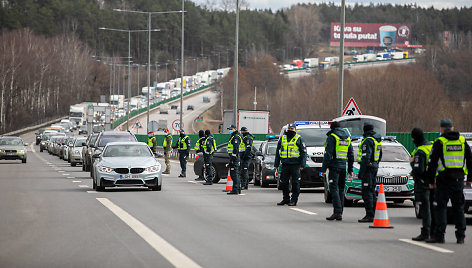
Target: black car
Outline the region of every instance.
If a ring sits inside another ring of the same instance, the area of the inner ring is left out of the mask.
[[[173,110],[177,110],[178,109],[178,105],[174,104],[172,105],[171,106],[172,111]]]
[[[88,162],[89,159],[91,159],[91,157],[90,158],[86,156],[91,156],[92,153],[92,149],[91,147],[95,142],[97,138],[99,133],[93,133],[89,135],[86,141],[83,145],[82,154],[82,170],[85,171],[90,171],[91,167],[91,162]]]
[[[277,184],[277,180],[275,176],[275,170],[274,165],[277,145],[278,141],[276,138],[272,140],[264,141],[261,145],[259,150],[256,154],[254,169],[254,186],[268,187],[270,183],[271,184]]]
[[[137,142],[137,138],[131,132],[121,131],[104,131],[100,132],[94,144],[90,146],[91,153],[86,155],[88,164],[89,162],[92,166],[95,159],[93,156],[97,150],[102,151],[108,142]],[[93,177],[93,167],[90,170],[90,176]]]
[[[87,126],[85,125],[80,125],[79,128],[78,134],[80,135],[84,134],[88,134]]]
[[[213,156],[213,165],[212,167],[214,176],[213,183],[218,183],[220,179],[226,179],[228,175],[228,167],[226,166],[229,162],[229,155],[227,152],[227,142],[218,146]],[[204,175],[204,162],[202,153],[198,153],[194,165],[194,171],[197,176]],[[252,181],[254,176],[254,164],[255,160],[253,156],[249,164],[249,181]],[[254,156],[257,150],[256,147],[260,147],[261,141],[254,141],[253,146],[253,154]]]
[[[188,105],[187,108],[187,110],[194,110],[194,106],[192,105]]]

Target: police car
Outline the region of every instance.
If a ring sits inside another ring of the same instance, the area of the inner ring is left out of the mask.
[[[321,175],[321,170],[325,148],[323,147],[327,137],[326,135],[330,130],[330,121],[297,121],[295,122],[297,133],[302,137],[307,149],[307,157],[306,166],[301,173],[301,181],[300,185],[302,188],[317,187],[323,187],[324,185],[323,179]],[[288,124],[281,128],[280,137],[284,134],[287,129]],[[278,189],[280,189],[280,179],[277,175],[277,181]]]

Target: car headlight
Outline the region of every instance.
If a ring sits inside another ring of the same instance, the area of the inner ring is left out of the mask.
[[[101,172],[110,173],[114,170],[113,169],[108,167],[104,167],[102,166],[100,167],[99,168],[99,169]]]
[[[0,153],[3,153],[5,151],[1,149],[0,148]]]
[[[21,154],[25,153],[26,150],[18,150],[18,153],[22,153]]]
[[[151,166],[146,168],[145,171],[148,172],[152,173],[159,172],[161,168],[161,166],[159,165],[154,165],[156,166]]]

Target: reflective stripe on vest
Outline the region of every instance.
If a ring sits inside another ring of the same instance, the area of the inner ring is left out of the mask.
[[[212,138],[213,142],[211,150],[209,154],[213,154],[216,149],[216,142],[214,138]],[[208,140],[210,137],[210,136],[206,138],[204,142],[203,149],[205,153],[209,153],[207,151],[207,144]]]
[[[204,137],[202,137],[198,139],[196,143],[194,148],[195,150],[199,150],[200,148],[200,142],[203,138],[204,140]]]
[[[148,138],[148,146],[152,148],[154,145],[153,140],[157,139],[153,136],[154,137]]]
[[[233,138],[237,135],[239,137],[240,141],[238,148],[239,148],[238,151],[240,152],[244,152],[245,150],[244,144],[240,135],[239,134],[233,135],[232,135],[228,143],[228,145],[227,152],[232,155],[234,146],[232,142]]]
[[[296,144],[298,140],[300,137],[300,135],[296,134],[288,143],[287,139],[287,135],[283,135],[282,138],[281,143],[281,147],[279,150],[279,154],[280,158],[296,158],[300,157],[300,153],[299,148]]]
[[[350,145],[351,141],[350,137],[349,137],[345,139],[341,139],[340,137],[333,133],[330,135],[334,137],[336,141],[336,145],[335,149],[336,153],[336,159],[347,159],[348,150]]]
[[[447,168],[462,168],[465,174],[468,174],[467,168],[465,166],[465,137],[460,136],[458,140],[449,140],[443,137],[439,137],[438,140],[442,143],[443,147],[443,151],[444,163],[440,159],[438,163],[438,167],[437,171],[440,172],[444,171]]]
[[[171,139],[170,144],[172,147],[172,139],[173,141],[172,136],[173,135],[167,134],[164,139],[163,143],[163,147],[166,147],[167,145],[167,138],[169,135]]]
[[[363,154],[362,151],[362,147],[364,143],[367,139],[372,139],[372,140],[374,143],[374,161],[377,162],[378,162],[380,158],[381,142],[379,142],[374,138],[370,136],[366,138],[359,144],[359,146],[357,158],[357,162],[361,163]]]
[[[426,157],[426,168],[428,167],[429,159],[432,148],[433,145],[431,144],[429,145],[422,145],[416,148],[412,153],[412,157],[414,157],[419,150],[423,151],[425,153]]]
[[[185,151],[183,150],[187,150],[187,143],[185,141],[188,137],[189,136],[185,136],[183,137],[179,137],[178,146],[178,150]]]

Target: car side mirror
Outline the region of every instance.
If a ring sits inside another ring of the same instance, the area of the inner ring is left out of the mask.
[[[28,146],[30,144],[28,143],[24,143],[24,146]]]
[[[92,158],[97,159],[95,158],[100,158],[101,157],[102,151],[100,150],[96,150],[93,155]]]
[[[86,143],[84,142],[83,141],[82,146],[86,146]]]

